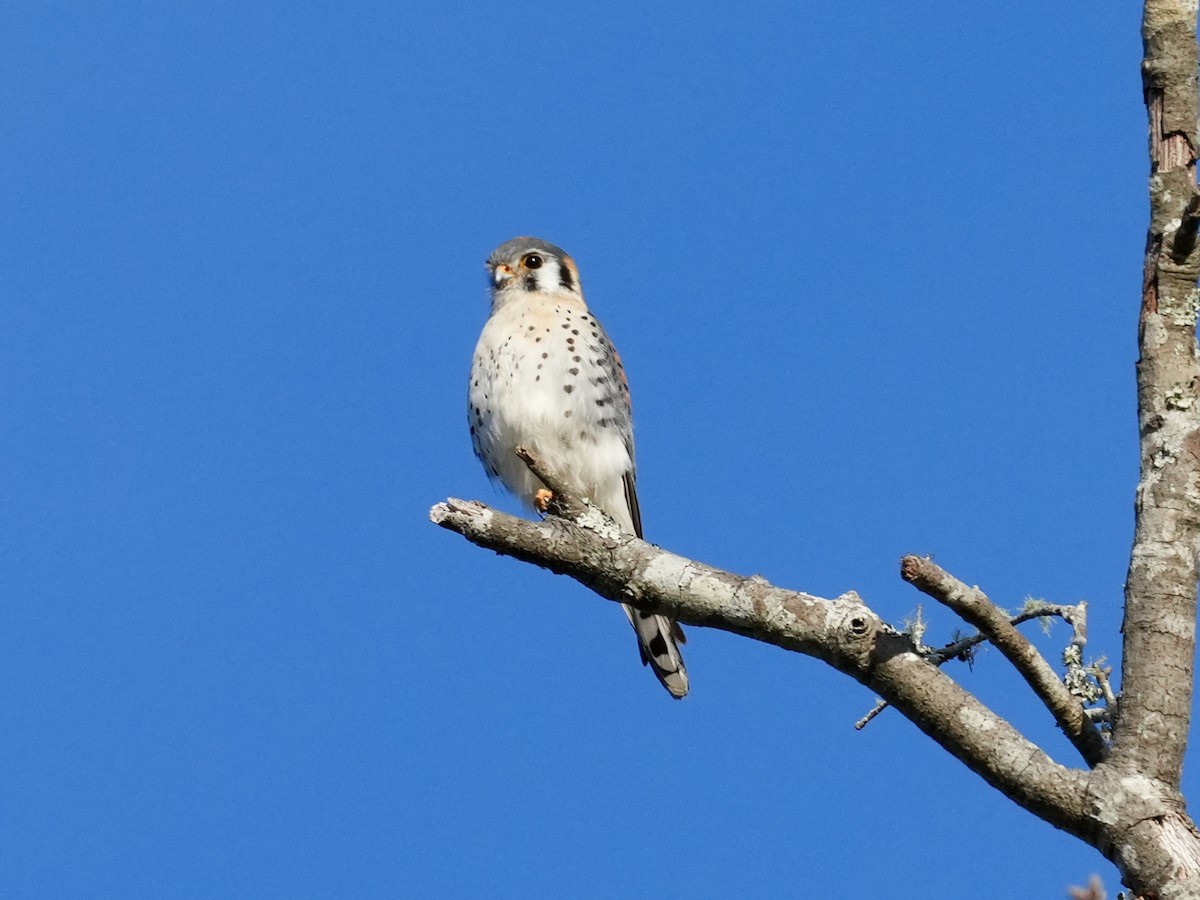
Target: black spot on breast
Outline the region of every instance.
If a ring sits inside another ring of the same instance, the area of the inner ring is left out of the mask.
[[[564,417],[569,419],[572,415],[572,410],[565,410],[564,413]]]
[[[572,329],[571,333],[574,335],[579,335],[579,333],[580,333],[578,329]]]
[[[597,399],[594,401],[596,406],[601,407],[601,408],[607,405],[611,402],[612,397],[605,397],[603,398]]]
[[[581,361],[581,357],[577,355],[572,357],[572,360],[577,363]]]
[[[568,370],[569,374],[576,377],[579,373],[579,369],[577,367],[573,367]]]
[[[549,355],[548,352],[543,352],[542,355],[542,359],[547,359]]]
[[[572,393],[574,389],[574,385],[564,385],[563,390],[568,394]]]

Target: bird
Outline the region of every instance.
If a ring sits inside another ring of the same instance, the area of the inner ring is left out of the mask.
[[[531,508],[544,513],[551,493],[516,453],[518,447],[526,448],[577,497],[588,499],[629,534],[644,537],[636,489],[636,473],[630,392],[621,359],[598,319],[586,306],[576,263],[562,248],[535,237],[517,237],[498,246],[487,259],[491,308],[474,352],[469,380],[468,417],[473,448],[489,476]],[[643,612],[621,604],[637,636],[641,657],[672,697],[683,698],[689,690],[688,675],[678,646],[686,641],[679,624],[663,615]]]

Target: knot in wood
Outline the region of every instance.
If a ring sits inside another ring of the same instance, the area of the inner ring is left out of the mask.
[[[874,636],[879,622],[855,592],[849,592],[831,600],[830,624],[836,631],[834,638],[841,648],[851,656],[863,658],[870,654]]]

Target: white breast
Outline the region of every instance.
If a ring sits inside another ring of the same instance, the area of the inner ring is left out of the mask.
[[[594,501],[627,530],[634,530],[624,496],[623,475],[633,470],[627,403],[617,384],[607,340],[580,299],[536,295],[503,305],[488,319],[475,351],[469,386],[469,417],[475,449],[490,474],[529,505],[535,492],[542,487],[514,452],[518,445],[526,446],[579,495]]]

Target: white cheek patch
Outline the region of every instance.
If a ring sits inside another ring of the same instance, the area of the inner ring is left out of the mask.
[[[578,293],[578,283],[570,268],[558,260],[551,258],[545,258],[542,266],[534,270],[528,270],[524,277],[528,279],[531,275],[535,283],[531,286],[527,281],[523,282],[527,288],[531,287],[544,293]]]
[[[543,292],[555,292],[556,288],[557,271],[558,267],[555,261],[547,259],[540,268],[532,272],[536,280],[537,285],[537,289]]]

